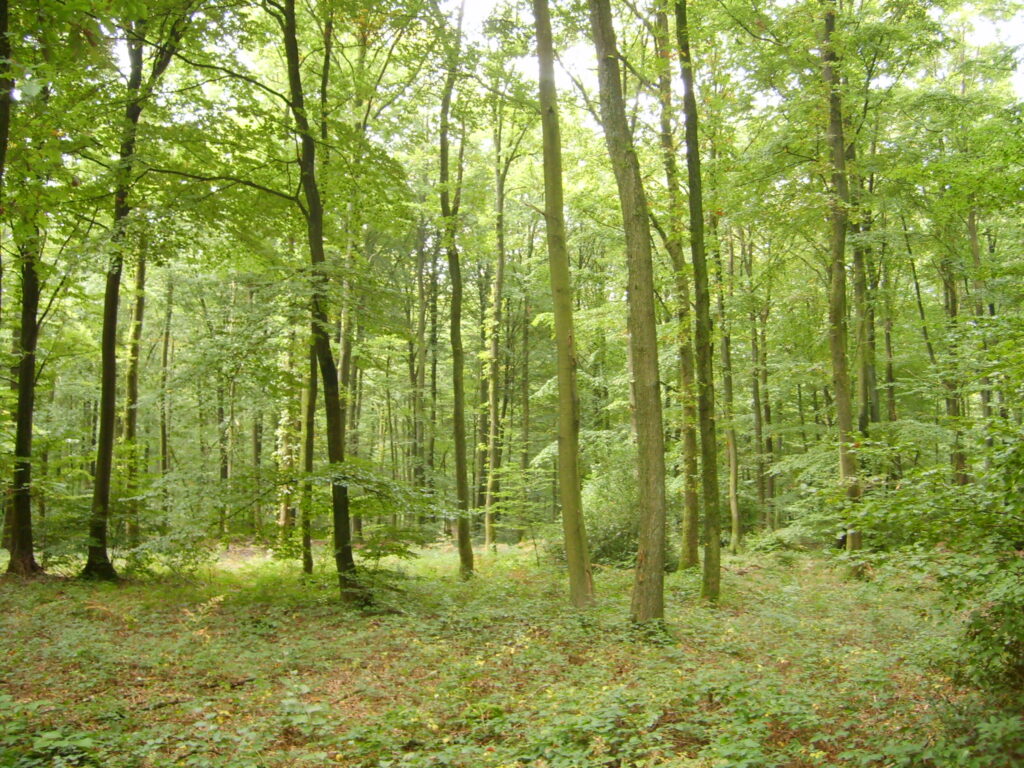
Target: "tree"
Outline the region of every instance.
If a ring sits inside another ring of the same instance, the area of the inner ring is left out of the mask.
[[[836,20],[834,2],[830,0],[825,7],[822,55],[823,78],[828,90],[828,141],[831,169],[829,211],[831,258],[829,269],[830,288],[828,310],[829,338],[838,435],[840,480],[844,485],[848,499],[855,502],[860,496],[860,487],[857,477],[857,461],[853,445],[853,407],[847,353],[846,267],[845,252],[850,197],[846,167],[846,143],[844,138],[841,93],[836,67],[838,60],[832,41]],[[851,527],[846,533],[846,547],[851,550],[860,548],[860,533]]]
[[[109,580],[118,578],[108,553],[107,540],[115,430],[117,377],[116,370],[118,312],[121,274],[124,260],[125,235],[131,208],[129,197],[132,191],[139,123],[145,107],[152,99],[184,35],[192,9],[187,6],[183,10],[175,8],[164,11],[164,18],[127,20],[123,25],[128,47],[129,68],[125,109],[115,172],[113,219],[104,295],[103,324],[101,335],[102,367],[96,462],[87,560],[82,577]],[[153,43],[146,37],[153,32],[152,22],[161,36]],[[144,72],[147,48],[151,48],[149,73]]]
[[[451,46],[447,58],[447,73],[442,94],[440,128],[440,171],[439,176],[441,212],[444,224],[444,244],[448,261],[449,278],[451,283],[450,334],[452,354],[453,423],[456,485],[459,515],[455,523],[460,562],[460,574],[464,579],[473,575],[473,555],[469,517],[470,501],[466,446],[465,416],[464,357],[461,328],[462,320],[462,275],[457,242],[458,218],[462,197],[462,183],[465,136],[460,144],[457,165],[456,178],[452,181],[450,167],[450,111],[460,60],[461,30],[463,6],[460,10],[455,42]]]
[[[690,237],[694,276],[696,327],[696,365],[698,392],[698,413],[701,441],[701,475],[704,506],[704,530],[705,540],[702,595],[707,600],[717,600],[719,595],[720,565],[720,543],[719,498],[717,467],[717,443],[714,416],[715,411],[710,294],[704,236],[704,221],[698,123],[693,68],[690,51],[686,0],[677,0],[675,6],[677,44],[679,49],[683,84],[689,194]]]
[[[571,283],[563,207],[561,144],[554,76],[554,57],[550,18],[547,0],[534,0],[534,9],[539,67],[539,84],[544,156],[545,217],[557,355],[558,399],[558,483],[566,556],[569,570],[570,598],[575,607],[585,608],[594,601],[594,593],[580,490],[579,463],[579,403],[576,375],[576,362]]]
[[[628,319],[638,453],[637,458],[641,512],[639,542],[631,614],[633,621],[644,622],[662,618],[664,609],[663,594],[666,508],[664,442],[654,299],[654,287],[648,209],[637,157],[623,99],[617,46],[609,0],[589,0],[591,28],[598,59],[601,117],[607,149],[615,175],[626,239],[628,279]]]

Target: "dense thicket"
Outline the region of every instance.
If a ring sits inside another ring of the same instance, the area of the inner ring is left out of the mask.
[[[472,538],[490,547],[529,539],[559,541],[560,502],[582,507],[587,530],[569,545],[578,605],[590,602],[588,550],[595,562],[638,566],[634,617],[659,617],[661,568],[697,565],[698,513],[705,516],[705,596],[717,597],[718,546],[822,546],[840,534],[859,571],[878,553],[909,546],[989,555],[1014,607],[1024,594],[1009,556],[1024,540],[1020,498],[1024,371],[1020,261],[1024,139],[1012,48],[979,35],[1008,18],[1004,8],[899,1],[740,3],[551,3],[560,129],[541,129],[532,3],[498,3],[484,20],[434,1],[217,4],[200,0],[69,4],[37,0],[0,8],[0,181],[2,193],[1,348],[11,383],[0,395],[10,572],[79,567],[100,578],[161,563],[183,568],[226,540],[258,540],[310,566],[317,542],[328,541],[345,595],[357,595],[359,564],[455,536],[465,576],[473,572]],[[996,624],[1019,644],[991,662],[1020,661],[1019,620],[1010,608]],[[564,226],[555,222],[554,180],[556,148],[564,175]],[[558,470],[560,422],[563,448],[576,424],[581,452]],[[568,257],[569,274],[548,271],[548,234]],[[730,535],[719,541],[718,492],[730,511]],[[541,92],[550,118],[557,94]],[[576,476],[580,493],[558,494]]]

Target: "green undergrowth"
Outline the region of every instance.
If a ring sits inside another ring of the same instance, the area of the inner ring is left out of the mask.
[[[699,574],[684,572],[668,575],[665,625],[641,629],[627,623],[630,572],[605,568],[596,573],[599,606],[583,614],[567,607],[564,575],[525,552],[509,551],[479,559],[479,575],[466,583],[455,579],[455,554],[437,551],[374,576],[374,607],[360,611],[340,605],[328,569],[304,580],[292,565],[258,557],[236,560],[187,581],[142,581],[108,585],[72,581],[0,582],[0,767],[99,766],[110,768],[157,766],[463,766],[467,768],[603,766],[958,766],[999,768],[1013,764],[1022,739],[1020,718],[953,682],[948,665],[959,625],[942,610],[928,577],[894,566],[858,581],[845,580],[836,562],[788,552],[725,560],[722,604],[713,608],[698,602]]]

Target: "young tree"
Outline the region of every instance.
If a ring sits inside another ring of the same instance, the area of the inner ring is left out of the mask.
[[[451,179],[450,162],[450,128],[451,106],[460,64],[463,4],[460,8],[455,40],[451,45],[447,58],[448,69],[442,94],[440,125],[440,203],[444,229],[444,245],[448,258],[449,279],[451,283],[450,334],[452,353],[453,423],[456,484],[459,514],[456,524],[457,541],[460,560],[460,575],[464,578],[472,577],[474,565],[469,515],[470,497],[468,478],[465,420],[464,352],[461,332],[463,287],[458,245],[456,240],[462,195],[463,160],[466,140],[464,135],[459,148],[455,180]]]
[[[688,196],[691,252],[694,272],[696,327],[696,365],[698,392],[698,413],[701,441],[701,481],[704,505],[704,553],[702,595],[707,600],[718,600],[720,579],[720,520],[717,463],[717,441],[714,417],[715,413],[712,326],[710,307],[710,291],[705,250],[702,186],[697,110],[692,60],[690,50],[686,0],[676,0],[675,7],[677,43],[680,55],[681,74],[684,90],[685,137],[687,153]]]
[[[576,377],[576,361],[571,281],[565,228],[562,180],[561,143],[554,75],[554,57],[550,18],[547,0],[533,0],[539,64],[539,92],[543,138],[546,236],[548,249],[557,355],[558,405],[558,485],[570,587],[570,599],[575,606],[582,608],[593,603],[594,593],[580,489],[579,460],[579,402]]]
[[[118,578],[108,553],[107,542],[115,430],[117,378],[116,369],[118,306],[128,219],[132,209],[129,198],[133,188],[139,124],[144,109],[151,101],[185,33],[192,8],[183,9],[165,10],[166,18],[130,20],[123,25],[127,43],[129,68],[125,109],[116,164],[112,231],[110,239],[111,252],[107,266],[103,306],[101,385],[96,461],[87,560],[82,577],[110,580]],[[151,49],[148,75],[145,71],[147,48]],[[149,38],[155,31],[160,36],[154,41]]]

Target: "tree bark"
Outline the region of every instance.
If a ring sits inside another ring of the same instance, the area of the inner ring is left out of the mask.
[[[845,160],[846,155],[839,79],[835,70],[838,61],[832,41],[836,20],[834,0],[827,0],[822,51],[823,78],[829,93],[828,98],[829,115],[828,136],[831,158],[830,202],[829,209],[831,255],[830,266],[829,321],[829,343],[833,377],[834,397],[839,446],[839,475],[849,499],[854,502],[860,498],[861,491],[857,475],[857,460],[853,444],[853,411],[847,353],[847,311],[845,250],[850,198]],[[861,541],[861,533],[850,526],[847,532],[847,550],[859,549]]]
[[[329,331],[330,326],[327,309],[327,282],[323,227],[323,206],[317,178],[316,141],[306,114],[294,0],[283,0],[278,20],[282,29],[288,75],[291,112],[300,137],[300,181],[305,203],[305,216],[309,251],[314,274],[311,329],[322,381],[327,429],[328,460],[335,474],[332,478],[332,512],[334,556],[342,598],[348,600],[365,600],[366,596],[355,580],[356,568],[352,551],[349,515],[348,485],[340,473],[345,456],[343,404],[339,393],[338,370],[330,344]]]
[[[22,287],[17,375],[17,397],[14,472],[9,511],[10,518],[9,561],[6,572],[23,576],[29,576],[43,571],[35,560],[32,521],[32,453],[34,408],[36,389],[36,352],[38,336],[38,310],[41,290],[36,261],[41,251],[40,232],[35,228],[30,243],[19,244],[18,248]]]
[[[564,213],[560,130],[554,74],[554,54],[548,4],[547,0],[533,0],[539,65],[539,84],[544,160],[545,220],[556,343],[558,391],[558,484],[570,589],[570,600],[577,608],[586,608],[594,602],[594,591],[581,496],[579,466],[579,404],[576,374],[577,367],[573,318],[572,291]],[[528,436],[528,397],[524,397],[524,433]],[[524,330],[524,359],[528,349],[528,332]],[[524,462],[528,451],[528,444],[524,449]]]
[[[314,467],[315,435],[315,416],[317,393],[317,359],[314,344],[310,342],[308,356],[308,369],[302,397],[302,443],[300,453],[303,476],[301,491],[300,511],[301,517],[301,542],[303,573],[312,574],[313,566],[311,535],[313,508],[313,489],[312,474]]]
[[[146,40],[142,22],[131,23],[127,29],[127,45],[130,68],[127,86],[127,96],[116,175],[111,243],[113,252],[108,263],[105,283],[101,340],[101,386],[94,488],[89,529],[87,561],[81,576],[114,581],[118,576],[108,555],[107,542],[116,412],[116,355],[118,306],[126,223],[131,210],[128,199],[133,185],[132,175],[135,159],[138,126],[145,104],[152,95],[173,57],[190,16],[185,13],[170,23],[165,41],[156,45],[149,76],[143,84],[143,57]]]
[[[684,256],[683,203],[672,122],[671,56],[668,17],[662,9],[655,13],[655,39],[662,65],[659,70],[658,83],[660,102],[660,140],[670,203],[670,224],[665,243],[672,264],[675,292],[675,319],[678,326],[677,345],[679,360],[679,384],[683,418],[681,426],[683,449],[682,468],[684,479],[682,529],[681,568],[693,568],[699,564],[699,521],[697,415],[697,403],[692,320],[690,310],[690,285]]]
[[[648,211],[638,160],[626,114],[621,82],[618,53],[609,0],[589,0],[592,32],[597,55],[600,92],[600,109],[607,149],[615,175],[626,238],[629,346],[632,357],[632,389],[635,396],[638,451],[638,484],[640,508],[639,541],[631,610],[632,621],[643,622],[662,618],[664,610],[663,594],[666,514],[664,441],[656,329],[653,272]]]
[[[145,309],[146,265],[145,242],[139,252],[136,268],[134,291],[135,300],[128,349],[128,364],[126,374],[126,386],[123,440],[127,454],[126,473],[126,483],[128,498],[126,505],[126,528],[129,545],[138,544],[140,529],[140,511],[138,477],[140,473],[141,457],[137,443],[139,390],[140,351]]]
[[[463,5],[460,9],[457,33],[458,40],[449,52],[448,67],[441,104],[440,127],[440,203],[444,226],[444,239],[451,285],[450,330],[453,373],[453,426],[456,484],[459,514],[456,523],[456,531],[460,562],[460,576],[465,579],[472,576],[474,567],[469,514],[470,508],[470,493],[468,475],[465,418],[464,354],[461,330],[463,286],[460,261],[456,238],[461,197],[462,168],[464,139],[460,145],[456,178],[453,185],[450,172],[450,110],[459,64]]]
[[[693,66],[689,44],[686,0],[676,0],[675,7],[677,43],[679,49],[684,95],[685,132],[689,194],[689,214],[691,250],[694,272],[696,327],[695,345],[698,392],[698,414],[701,442],[701,475],[704,500],[704,563],[701,595],[706,600],[717,601],[720,589],[720,521],[713,371],[713,332],[710,307],[710,290],[705,252],[702,189],[698,124]]]
[[[728,464],[728,499],[730,511],[730,534],[729,549],[731,553],[736,554],[741,546],[743,533],[738,494],[739,475],[738,451],[736,430],[734,420],[734,404],[733,375],[731,357],[731,333],[725,310],[726,274],[723,270],[719,248],[716,253],[719,274],[718,295],[718,308],[721,342],[721,362],[723,378],[723,409],[726,422],[726,448]],[[728,287],[731,299],[734,271],[734,251],[731,236],[729,240]]]

